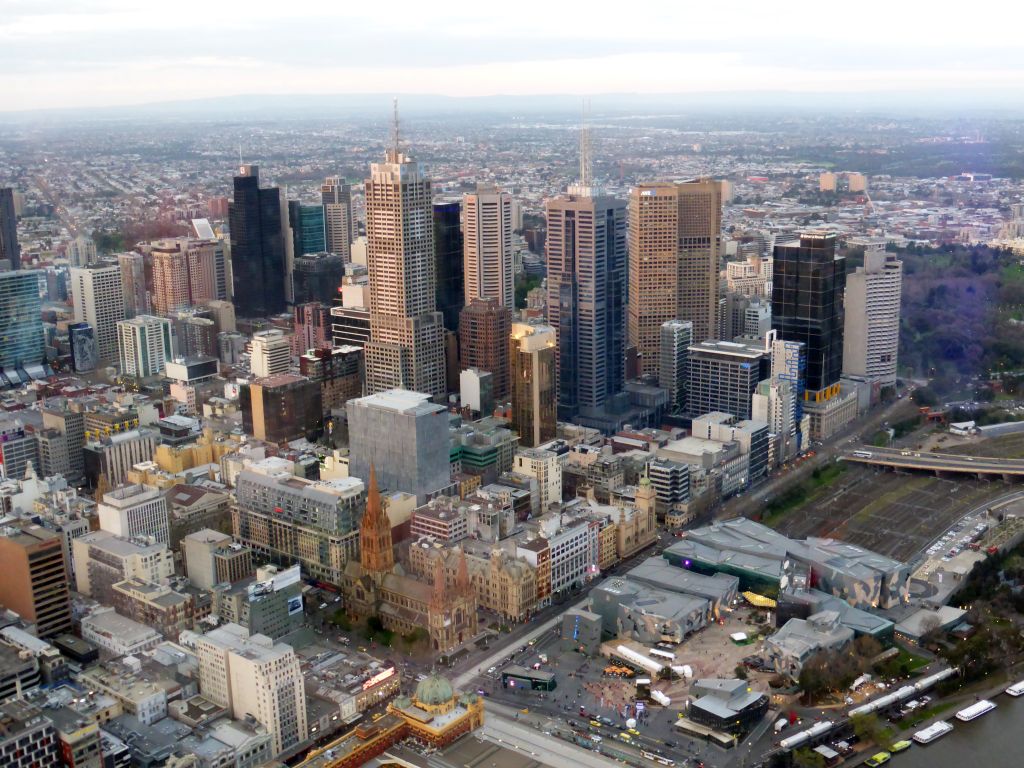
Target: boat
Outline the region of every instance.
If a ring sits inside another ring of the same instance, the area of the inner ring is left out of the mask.
[[[908,740],[901,740],[892,744],[889,750],[890,754],[897,754],[911,747],[912,746],[912,742]]]
[[[953,726],[944,721],[939,721],[924,729],[912,735],[913,740],[920,744],[927,744],[937,739],[953,730]]]
[[[1008,694],[1012,696],[1017,697],[1024,695],[1024,681],[1022,681],[1008,687],[1005,691]]]
[[[956,718],[962,721],[970,721],[987,713],[996,707],[994,703],[988,700],[982,700],[956,713]]]
[[[886,763],[890,760],[891,756],[890,752],[880,752],[867,759],[864,763],[864,765],[870,768],[876,768]]]

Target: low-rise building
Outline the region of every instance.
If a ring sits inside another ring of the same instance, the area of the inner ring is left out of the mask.
[[[117,613],[113,608],[99,608],[81,620],[81,630],[83,639],[95,644],[115,656],[123,656],[142,652],[156,646],[164,638],[154,629]]]
[[[791,619],[776,632],[765,640],[765,649],[768,660],[777,673],[789,675],[793,680],[798,678],[805,662],[818,652],[836,653],[842,649],[854,639],[854,631],[840,623],[838,613],[833,611],[824,611],[811,616],[806,620],[795,618]]]
[[[654,588],[646,584],[618,577],[605,580],[591,591],[591,605],[593,612],[601,616],[604,631],[615,637],[632,639],[645,644],[655,644],[661,642],[680,643],[692,633],[706,626],[710,613],[710,603],[705,599]]]

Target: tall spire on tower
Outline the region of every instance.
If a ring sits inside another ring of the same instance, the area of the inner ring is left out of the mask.
[[[444,555],[442,552],[438,552],[435,558],[433,572],[433,580],[431,602],[431,606],[438,610],[443,610],[447,603],[447,597]]]
[[[398,162],[400,150],[400,127],[398,107],[398,98],[394,96],[393,104],[392,139],[392,147],[390,152],[391,156],[390,160],[393,162]]]
[[[579,171],[580,179],[580,186],[585,188],[591,186],[592,168],[590,138],[590,131],[588,123],[589,113],[589,99],[584,99],[583,104],[581,120],[579,157],[580,167]]]
[[[360,559],[364,568],[369,571],[385,573],[394,567],[394,558],[390,523],[379,491],[376,477],[375,466],[371,463],[368,483],[366,507],[360,527]]]

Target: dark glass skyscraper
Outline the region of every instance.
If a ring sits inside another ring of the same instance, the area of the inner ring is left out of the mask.
[[[845,258],[835,254],[836,238],[835,234],[803,233],[798,241],[777,244],[774,249],[772,300],[772,324],[781,340],[806,344],[806,385],[804,399],[814,401],[828,400],[839,394],[839,384],[843,361]]]
[[[294,301],[296,305],[317,301],[329,306],[336,299],[344,276],[345,263],[341,255],[321,252],[296,255],[294,260],[292,277],[294,289]]]
[[[13,188],[0,188],[0,259],[5,259],[9,261],[12,270],[18,270],[20,266],[20,251],[17,236]]]
[[[320,253],[326,251],[324,206],[320,205],[304,205],[297,201],[291,199],[288,203],[289,222],[292,233],[295,258],[305,254]]]
[[[234,179],[234,198],[229,207],[229,219],[235,308],[238,316],[247,318],[266,317],[284,312],[286,307],[285,285],[286,271],[281,198],[278,187],[259,188],[258,165],[242,165]]]
[[[464,304],[463,237],[460,221],[461,201],[434,203],[433,209],[437,310],[443,314],[445,329],[458,333],[459,323],[459,316]]]
[[[556,197],[546,202],[548,321],[556,330],[558,342],[558,415],[560,420],[569,420],[579,415],[602,411],[609,398],[621,392],[624,384],[625,364],[626,203],[581,185],[570,187],[568,194]]]

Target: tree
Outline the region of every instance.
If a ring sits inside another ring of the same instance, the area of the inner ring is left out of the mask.
[[[746,668],[742,665],[737,665],[734,671],[735,677],[741,680],[746,680],[748,677],[748,673]]]
[[[857,655],[866,660],[870,661],[879,655],[883,650],[881,643],[876,639],[868,635],[862,635],[854,641],[854,649]]]
[[[876,744],[884,750],[888,749],[891,745],[893,733],[891,729],[884,727],[876,714],[868,714],[866,715],[856,715],[850,718],[850,723],[859,739],[865,742],[871,742]]]

